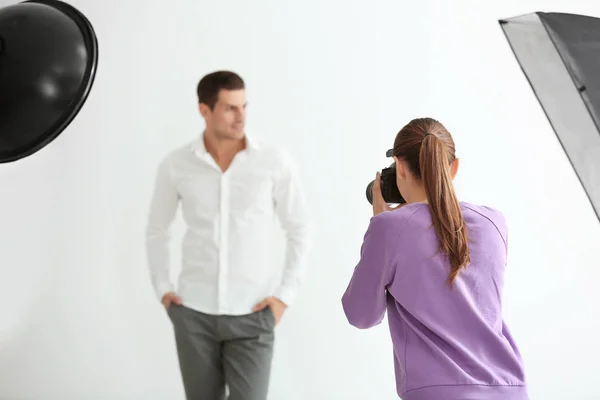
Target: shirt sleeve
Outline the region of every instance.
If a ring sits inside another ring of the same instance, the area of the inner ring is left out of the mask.
[[[286,153],[282,153],[282,159],[281,168],[275,183],[273,192],[274,206],[286,238],[286,245],[284,267],[281,281],[273,295],[279,299],[288,306],[292,304],[304,279],[307,267],[307,257],[309,249],[309,234],[310,226],[306,202],[299,174],[294,162]]]
[[[179,196],[171,180],[171,175],[169,159],[167,157],[159,166],[156,177],[146,229],[146,254],[152,283],[156,295],[160,300],[164,294],[175,290],[170,278],[170,257],[169,246],[171,226],[176,213],[179,201]]]
[[[360,329],[368,329],[381,323],[385,315],[386,309],[387,286],[393,281],[393,265],[396,255],[394,247],[390,245],[398,235],[398,231],[388,228],[394,221],[388,220],[387,211],[371,218],[370,223],[364,236],[359,262],[355,267],[348,286],[342,298],[342,306],[347,319],[350,324]]]

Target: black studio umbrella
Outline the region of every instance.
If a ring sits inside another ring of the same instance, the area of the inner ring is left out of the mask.
[[[57,138],[79,113],[89,94],[94,81],[98,60],[98,43],[93,27],[82,13],[69,4],[55,0],[31,0],[0,8],[0,162],[13,162],[33,154]]]
[[[531,86],[586,193],[598,218],[600,217],[600,19],[588,16],[562,13],[551,13],[537,12],[498,21],[505,35],[515,56]]]

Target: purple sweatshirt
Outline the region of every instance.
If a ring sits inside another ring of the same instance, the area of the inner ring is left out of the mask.
[[[460,273],[452,289],[447,283],[450,266],[447,256],[437,252],[439,243],[433,226],[428,204],[412,203],[394,211],[381,213],[371,219],[361,250],[361,257],[342,300],[343,308],[349,323],[360,329],[366,329],[382,323],[386,310],[393,345],[397,392],[403,400],[528,400],[523,363],[518,349],[502,317],[502,293],[507,254],[507,228],[503,215],[496,209],[460,202],[468,230],[471,264]]]

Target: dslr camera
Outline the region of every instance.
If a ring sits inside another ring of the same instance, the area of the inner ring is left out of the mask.
[[[394,161],[389,167],[382,169],[380,176],[381,180],[381,190],[384,200],[389,204],[402,204],[406,203],[405,199],[401,195],[397,186],[396,179],[396,167]],[[373,186],[376,180],[372,180],[367,186],[366,191],[366,196],[368,201],[372,206],[373,202]],[[393,155],[393,150],[391,149],[386,151],[386,157],[391,158]]]

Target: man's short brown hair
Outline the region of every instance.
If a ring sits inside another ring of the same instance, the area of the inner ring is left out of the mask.
[[[200,80],[197,86],[197,95],[199,103],[205,103],[212,111],[218,99],[218,95],[221,90],[238,90],[245,89],[245,84],[242,78],[237,74],[231,71],[222,70],[220,71],[216,71],[206,75]]]

